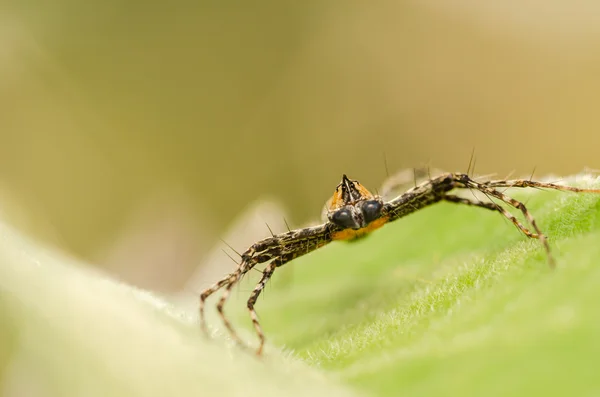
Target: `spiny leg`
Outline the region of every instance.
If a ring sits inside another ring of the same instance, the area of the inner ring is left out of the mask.
[[[600,193],[600,189],[594,189],[565,186],[552,183],[546,183],[523,179],[519,179],[508,181],[491,181],[483,183],[479,183],[472,180],[468,182],[474,188],[487,194],[489,194],[514,207],[520,210],[539,235],[538,239],[543,243],[548,255],[550,267],[554,269],[555,265],[554,257],[551,254],[549,245],[546,236],[540,230],[537,225],[535,220],[532,215],[523,203],[510,197],[495,189],[499,187],[516,188],[548,188],[561,191],[567,191],[581,193]]]
[[[217,304],[217,309],[224,324],[231,336],[236,342],[241,343],[240,339],[224,313],[224,306],[231,293],[232,289],[244,275],[258,264],[273,261],[275,266],[279,266],[292,259],[312,251],[332,241],[331,233],[336,228],[327,222],[326,224],[290,231],[266,238],[254,244],[242,254],[242,261],[236,270],[218,282],[201,293],[199,310],[202,323],[202,328],[206,331],[204,316],[204,308],[206,299],[220,289],[224,288],[223,294]]]
[[[522,179],[518,179],[514,180],[500,180],[485,182],[481,184],[491,188],[505,187],[510,188],[526,188],[530,187],[535,188],[547,188],[555,190],[563,191],[567,191],[581,193],[600,193],[600,189],[583,188],[561,185],[555,183],[551,183],[539,182],[530,180]]]
[[[322,245],[327,244],[330,240],[329,235],[319,233],[306,236],[311,240],[305,240],[308,244],[298,246],[277,258],[267,265],[267,267],[263,270],[263,274],[250,296],[247,302],[247,307],[256,333],[259,339],[259,346],[255,353],[261,356],[265,341],[265,337],[256,312],[254,306],[261,293],[264,289],[266,284],[272,276],[276,268],[282,266],[291,260],[310,252]],[[291,241],[297,243],[298,241]]]
[[[271,259],[271,255],[258,255],[254,256],[255,251],[254,248],[263,241],[255,244],[242,255],[242,261],[234,272],[229,274],[202,292],[199,299],[199,311],[201,328],[206,335],[208,335],[208,329],[206,325],[205,312],[205,303],[207,298],[225,286],[225,290],[217,305],[217,309],[222,320],[234,340],[240,341],[230,323],[226,318],[224,314],[224,306],[230,294],[231,289],[236,285],[239,280],[258,263]]]
[[[263,275],[253,291],[247,302],[247,307],[249,311],[252,322],[259,339],[259,346],[256,352],[257,355],[261,355],[265,341],[265,337],[256,312],[254,306],[258,298],[265,286],[277,267],[283,264],[280,259],[276,259],[267,266],[263,271]]]
[[[223,293],[216,306],[218,312],[224,325],[228,331],[232,339],[239,345],[243,345],[242,341],[237,334],[230,322],[227,318],[224,313],[224,306],[227,300],[230,295],[233,286],[237,284],[241,278],[241,272],[234,272],[230,278],[228,284],[227,284]]]
[[[497,187],[544,188],[576,192],[600,193],[600,189],[587,189],[526,180],[477,182],[467,174],[455,173],[447,173],[427,181],[397,197],[384,205],[384,210],[388,217],[389,221],[393,221],[440,201],[449,195],[450,191],[457,188],[476,190],[495,198],[521,211],[536,233],[538,238],[542,243],[547,253],[550,267],[554,267],[555,265],[546,236],[541,232],[534,218],[523,203],[508,196],[496,189]]]
[[[205,314],[205,302],[208,297],[223,287],[231,282],[232,273],[228,275],[214,284],[210,287],[206,289],[200,294],[199,301],[199,309],[200,323],[202,331],[208,336],[208,329],[206,325]]]
[[[472,206],[475,206],[488,209],[493,211],[497,211],[507,218],[521,231],[529,238],[539,239],[539,234],[533,233],[519,222],[513,215],[501,206],[495,203],[491,202],[487,202],[475,201],[470,199],[457,196],[453,195],[445,195],[443,198],[445,201]]]
[[[282,266],[293,259],[297,258],[321,247],[332,241],[330,225],[325,224],[317,226],[285,233],[275,237],[277,241],[277,246],[272,248],[273,255],[274,259],[267,265],[260,280],[254,289],[247,302],[247,306],[251,319],[259,340],[259,346],[256,353],[261,356],[265,341],[265,337],[259,322],[258,317],[254,307],[258,298],[277,267]]]
[[[511,206],[521,211],[529,223],[538,235],[538,239],[542,242],[547,254],[550,267],[555,268],[555,261],[551,253],[550,247],[546,236],[540,230],[534,218],[527,208],[524,203],[508,196],[494,188],[490,187],[489,183],[480,183],[473,180],[465,174],[458,174],[457,176],[461,184],[460,184],[455,187],[464,187],[477,190],[494,197]],[[523,185],[518,187],[531,187]],[[495,185],[494,185],[494,187],[500,187]]]
[[[225,315],[224,311],[224,307],[230,295],[233,288],[247,272],[254,268],[258,263],[262,263],[272,259],[273,255],[269,251],[259,255],[255,255],[255,247],[257,247],[259,243],[257,243],[247,251],[243,256],[242,262],[236,271],[229,276],[228,282],[225,286],[223,293],[216,306],[218,312],[224,325],[232,338],[238,345],[245,346],[230,322]],[[277,251],[278,247],[272,248]]]

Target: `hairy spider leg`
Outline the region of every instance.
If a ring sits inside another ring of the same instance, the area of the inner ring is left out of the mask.
[[[512,219],[512,215],[508,216],[516,227],[530,237],[538,238],[542,243],[547,253],[550,267],[554,268],[555,264],[546,236],[541,231],[532,215],[523,203],[504,194],[496,189],[497,187],[518,188],[534,187],[539,188],[549,188],[562,191],[600,193],[600,189],[589,189],[558,185],[559,184],[537,182],[529,180],[520,179],[508,181],[504,180],[499,181],[477,182],[466,174],[457,173],[444,174],[425,182],[402,195],[392,200],[385,205],[385,211],[389,214],[390,222],[430,205],[446,199],[447,193],[456,188],[476,190],[493,197],[521,211],[536,233],[527,233],[528,229],[521,226]],[[470,205],[485,207],[485,205],[479,205],[474,202]],[[455,198],[448,201],[460,202]]]
[[[265,340],[265,336],[258,319],[258,316],[254,308],[254,306],[260,294],[271,277],[277,267],[283,264],[279,258],[278,258],[267,265],[260,280],[256,286],[247,302],[247,307],[256,333],[259,339],[259,346],[256,352],[258,356],[261,355]]]
[[[257,299],[276,267],[281,266],[289,261],[319,248],[332,241],[331,233],[338,228],[329,223],[318,226],[279,234],[262,240],[252,245],[247,251],[242,254],[242,261],[236,270],[201,293],[200,298],[200,307],[201,327],[206,332],[207,328],[205,323],[204,308],[206,299],[221,288],[225,287],[223,294],[217,304],[217,309],[222,320],[232,339],[241,344],[241,340],[224,313],[224,306],[234,285],[238,283],[242,276],[258,264],[271,261],[263,272],[263,276],[253,291],[248,302],[248,307],[253,324],[260,341],[260,345],[256,351],[259,356],[262,352],[265,338],[254,307]]]
[[[600,189],[585,188],[581,188],[570,186],[560,185],[555,183],[551,183],[539,182],[526,179],[516,179],[514,180],[495,180],[486,182],[482,182],[481,184],[492,188],[504,187],[511,188],[526,188],[530,187],[537,188],[545,188],[562,191],[567,191],[581,193],[600,193]]]
[[[235,277],[233,272],[222,279],[218,281],[210,287],[206,289],[200,294],[199,299],[199,308],[200,324],[203,332],[208,335],[208,329],[206,325],[205,316],[205,302],[208,297],[220,289],[224,286],[231,282],[231,277]]]
[[[522,211],[524,215],[537,234],[536,238],[540,240],[544,246],[548,256],[550,266],[554,268],[554,260],[550,252],[550,248],[546,237],[537,226],[534,218],[523,203],[510,197],[487,185],[474,181],[471,177],[466,174],[455,174],[449,173],[437,177],[425,182],[386,204],[386,209],[390,215],[390,222],[445,199],[447,193],[456,188],[473,189],[494,197],[511,206]],[[526,228],[521,226],[513,221],[513,224],[522,231],[528,230],[526,235],[533,234]],[[465,204],[467,202],[450,199],[451,201]],[[512,215],[509,216],[512,222]],[[476,205],[474,201],[471,205]],[[478,206],[483,207],[486,205],[479,205]]]
[[[256,255],[256,250],[261,248],[265,244],[265,240],[274,239],[271,237],[260,241],[251,246],[246,252],[242,254],[242,260],[235,271],[227,275],[205,290],[200,295],[200,301],[199,308],[201,327],[205,334],[208,334],[205,317],[205,302],[208,297],[222,288],[226,287],[216,306],[218,312],[226,328],[234,340],[239,344],[243,344],[241,340],[224,314],[224,306],[229,296],[232,289],[247,272],[254,268],[256,264],[267,261],[274,257],[268,252],[260,255]]]

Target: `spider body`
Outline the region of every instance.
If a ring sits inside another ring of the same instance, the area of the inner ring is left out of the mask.
[[[224,314],[224,306],[233,288],[246,273],[261,263],[267,263],[260,280],[252,292],[247,302],[247,307],[256,332],[260,341],[257,354],[261,355],[265,339],[254,305],[266,284],[277,268],[298,257],[315,250],[335,240],[353,240],[362,237],[391,222],[441,201],[478,207],[498,212],[510,221],[529,238],[539,239],[547,253],[549,265],[554,268],[554,262],[546,236],[540,230],[531,214],[523,203],[508,196],[497,188],[545,188],[557,190],[576,192],[600,193],[600,189],[587,189],[522,179],[478,182],[467,174],[457,173],[446,173],[415,186],[404,193],[386,202],[380,197],[371,193],[356,180],[351,180],[344,175],[336,188],[327,210],[327,221],[321,225],[294,230],[268,237],[255,243],[241,254],[241,261],[235,270],[201,293],[199,308],[202,329],[207,333],[204,315],[205,300],[216,291],[223,289],[223,293],[216,306],[223,322],[233,339],[240,344],[243,343]],[[467,189],[483,193],[490,201],[482,201],[451,194],[454,189]],[[502,205],[498,201],[521,212],[534,232],[524,225]]]
[[[348,179],[346,175],[343,175],[341,183],[337,186],[328,209],[327,216],[329,221],[341,230],[332,230],[331,237],[332,240],[351,240],[362,237],[375,230],[383,226],[389,219],[389,217],[384,209],[384,201],[379,197],[374,195],[365,188],[357,181]]]

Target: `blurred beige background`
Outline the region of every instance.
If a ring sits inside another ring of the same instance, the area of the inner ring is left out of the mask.
[[[593,1],[521,1],[483,2],[474,0],[440,1],[227,2],[35,1],[0,4],[0,199],[3,217],[43,241],[89,261],[134,284],[167,292],[180,288],[196,266],[218,242],[232,221],[257,199],[271,197],[282,201],[294,226],[316,218],[343,172],[373,188],[385,180],[384,152],[390,171],[428,163],[446,170],[465,171],[474,147],[477,155],[477,174],[529,174],[535,165],[537,175],[575,173],[587,166],[600,169],[600,3]]]

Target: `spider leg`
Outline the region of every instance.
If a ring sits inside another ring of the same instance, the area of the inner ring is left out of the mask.
[[[237,284],[241,278],[241,272],[238,271],[233,273],[229,279],[224,291],[216,306],[218,312],[224,325],[228,331],[232,339],[239,345],[243,345],[242,341],[237,334],[230,322],[227,318],[224,313],[224,306],[226,302],[230,295],[233,286]]]
[[[238,344],[243,344],[224,312],[224,308],[233,288],[245,274],[258,264],[272,261],[263,272],[261,280],[255,289],[249,301],[249,306],[254,304],[264,286],[276,268],[293,259],[319,248],[332,241],[331,234],[333,226],[328,223],[321,225],[282,233],[262,240],[254,244],[242,254],[242,260],[235,271],[226,276],[200,294],[199,310],[201,322],[201,328],[208,334],[206,325],[204,312],[206,299],[220,289],[224,289],[223,293],[216,306],[222,321],[231,336]],[[256,315],[252,307],[251,316],[261,343],[257,353],[261,354],[264,343],[264,337]]]
[[[382,213],[387,217],[389,222],[393,221],[417,211],[423,208],[441,201],[446,193],[455,188],[457,184],[453,174],[444,174],[435,178],[426,181],[414,187],[397,197],[385,203]]]
[[[208,335],[208,331],[205,318],[205,302],[207,298],[225,286],[224,292],[217,304],[217,309],[222,320],[235,342],[242,343],[224,314],[224,306],[230,294],[231,290],[247,272],[254,268],[256,264],[268,261],[273,258],[273,255],[266,253],[255,255],[257,249],[263,248],[266,239],[260,241],[252,246],[242,254],[242,261],[234,272],[229,274],[202,292],[199,298],[199,307],[200,323],[202,331]]]
[[[521,202],[508,196],[494,188],[495,187],[507,186],[500,184],[484,183],[480,183],[473,180],[465,174],[454,174],[458,181],[457,188],[471,188],[477,190],[494,197],[511,206],[521,211],[529,223],[538,235],[538,239],[542,242],[548,257],[549,264],[551,268],[555,268],[555,262],[551,252],[547,238],[540,230],[534,218],[525,205]],[[524,185],[518,187],[541,187],[539,182],[524,180],[517,180]],[[560,185],[546,184],[542,185],[551,185],[545,187],[557,187]],[[568,190],[575,189],[577,188],[565,189]]]
[[[266,262],[272,259],[274,255],[270,252],[266,252],[259,255],[255,255],[253,246],[242,255],[243,260],[238,269],[227,278],[227,282],[224,285],[224,291],[216,306],[218,312],[224,325],[228,331],[232,339],[239,345],[244,345],[242,341],[237,334],[231,323],[225,315],[224,311],[224,307],[230,295],[233,288],[247,272],[254,268],[257,264]],[[271,249],[271,251],[275,250],[279,247],[275,247],[275,249]]]
[[[250,296],[247,302],[247,307],[249,311],[252,322],[259,339],[260,343],[256,353],[256,354],[261,356],[265,341],[265,337],[261,326],[260,325],[257,314],[254,308],[256,302],[261,293],[264,289],[266,284],[272,276],[276,268],[282,266],[293,259],[306,253],[307,252],[292,252],[275,259],[263,270],[263,275]]]
[[[200,325],[203,332],[208,336],[208,329],[206,325],[205,316],[205,302],[208,297],[232,281],[232,277],[234,277],[234,273],[233,273],[226,276],[202,292],[199,297],[199,307]]]
[[[260,343],[256,353],[257,355],[261,355],[265,341],[265,337],[256,312],[254,306],[260,294],[271,277],[277,267],[283,264],[280,259],[276,259],[267,266],[263,271],[263,275],[253,291],[247,302],[247,307],[249,311],[252,322],[259,339]]]
[[[533,233],[519,222],[513,215],[501,206],[495,203],[491,202],[487,202],[475,201],[470,199],[457,196],[453,195],[444,195],[443,200],[459,204],[465,204],[471,206],[475,206],[488,209],[493,211],[497,211],[507,218],[521,231],[528,237],[538,239],[540,235]]]
[[[326,227],[318,226],[317,228],[305,229],[301,232],[292,232],[287,234],[287,241],[281,241],[282,254],[267,265],[260,280],[257,284],[250,296],[247,302],[247,307],[256,333],[259,339],[259,346],[255,353],[260,356],[262,353],[265,341],[265,337],[256,312],[254,306],[258,298],[275,271],[275,269],[298,257],[317,249],[331,241],[331,236]]]
[[[538,182],[526,179],[517,179],[515,180],[498,180],[481,183],[481,184],[491,188],[505,187],[510,188],[526,188],[530,187],[535,188],[547,188],[562,191],[567,191],[581,193],[600,193],[600,189],[583,188],[561,185],[553,183]]]
[[[525,205],[521,202],[508,196],[496,189],[502,187],[510,188],[514,187],[525,188],[529,187],[536,188],[548,188],[558,190],[577,192],[600,193],[600,189],[587,189],[521,179],[506,181],[500,181],[478,182],[466,174],[456,173],[447,173],[434,178],[419,185],[385,204],[384,211],[389,221],[393,221],[425,207],[446,199],[450,191],[457,188],[476,190],[495,198],[521,211],[535,232],[526,235],[539,239],[543,245],[548,256],[549,265],[552,269],[555,265],[546,236],[541,232],[534,218]],[[488,207],[484,204],[480,205],[473,202],[472,205],[493,209],[500,212],[514,223],[516,227],[524,232],[529,230],[515,222],[510,214],[506,214],[496,208]],[[460,200],[454,199],[447,199],[456,202]]]

